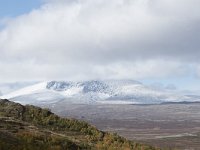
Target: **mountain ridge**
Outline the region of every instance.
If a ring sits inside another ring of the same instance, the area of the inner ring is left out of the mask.
[[[174,90],[164,89],[156,89],[150,86],[146,86],[140,82],[132,80],[93,80],[89,81],[77,82],[62,81],[58,81],[42,82],[16,91],[0,97],[10,99],[23,104],[28,104],[41,105],[47,103],[54,104],[58,102],[63,101],[71,103],[84,104],[159,104],[167,102],[177,102],[186,101],[191,102],[196,101],[200,101],[200,96],[196,95],[187,95],[181,94]]]

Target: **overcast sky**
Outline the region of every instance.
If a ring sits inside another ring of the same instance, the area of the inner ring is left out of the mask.
[[[200,0],[42,0],[29,0],[28,3],[24,0],[19,0],[15,6],[11,0],[9,4],[1,1],[0,8],[1,9],[0,20],[0,82],[10,81],[43,80],[77,80],[100,79],[131,79],[149,82],[160,82],[173,83],[177,85],[196,89],[200,88],[200,6]]]

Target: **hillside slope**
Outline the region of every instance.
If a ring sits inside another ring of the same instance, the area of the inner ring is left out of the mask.
[[[129,141],[115,134],[108,133],[100,131],[94,127],[90,125],[85,122],[72,119],[61,118],[56,115],[52,113],[47,109],[42,109],[38,107],[32,106],[26,106],[5,100],[0,100],[0,150],[38,150],[66,150],[91,149],[91,150],[95,149],[126,150],[156,150],[156,148],[144,145]]]

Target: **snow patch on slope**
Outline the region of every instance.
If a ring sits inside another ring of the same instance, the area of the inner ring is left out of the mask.
[[[9,99],[20,96],[25,95],[32,94],[36,94],[34,93],[40,92],[44,90],[46,90],[46,82],[41,82],[43,83],[40,83],[24,88],[21,89],[6,95],[4,95],[0,98],[5,99]]]

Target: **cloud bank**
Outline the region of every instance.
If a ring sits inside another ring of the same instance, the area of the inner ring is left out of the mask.
[[[199,10],[200,1],[196,0],[131,0],[62,0],[47,0],[45,4],[39,8],[34,10],[29,13],[4,21],[4,27],[0,32],[0,49],[1,53],[0,58],[1,80],[38,80],[61,79],[74,80],[97,79],[135,79],[158,78],[166,78],[174,76],[187,76],[191,66],[196,70],[199,75],[200,39],[200,8]]]

